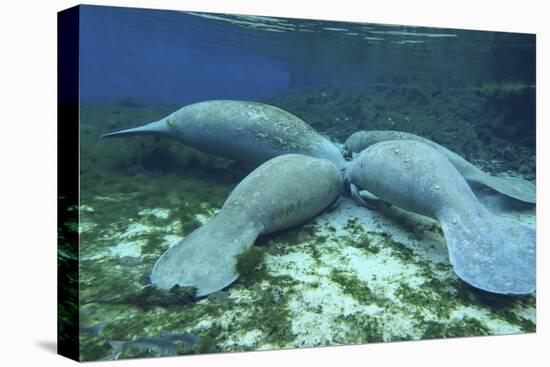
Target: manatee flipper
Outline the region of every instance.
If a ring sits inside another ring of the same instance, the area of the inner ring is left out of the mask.
[[[200,297],[227,287],[239,277],[236,270],[237,256],[251,247],[263,228],[262,226],[251,222],[235,220],[240,214],[225,212],[220,212],[218,215],[165,252],[158,260],[154,266],[151,276],[151,281],[154,286],[163,289],[169,289],[176,285],[183,286],[192,286],[197,288],[197,296]]]
[[[520,178],[512,177],[508,177],[492,176],[472,166],[472,169],[468,169],[468,171],[462,173],[465,179],[470,182],[475,182],[490,187],[496,191],[520,201],[534,204],[536,201],[536,186],[531,182]]]
[[[385,202],[377,197],[373,194],[368,191],[368,190],[363,189],[358,192],[358,193],[361,198],[366,201],[371,201],[369,202],[377,203],[381,202],[385,203]]]
[[[379,210],[382,206],[386,206],[389,204],[381,200],[367,190],[363,189],[360,192],[356,185],[350,184],[351,195],[355,202],[359,205],[367,208],[373,210]]]
[[[482,208],[477,208],[476,213],[465,213],[450,211],[439,217],[440,222],[447,242],[450,261],[456,274],[463,280],[475,287],[490,292],[504,294],[526,294],[534,292],[536,287],[536,276],[533,270],[536,266],[535,246],[536,240],[535,230],[519,223],[493,214]]]
[[[359,190],[356,185],[352,184],[350,184],[350,192],[352,197],[357,204],[364,207],[371,209],[375,209],[375,207],[370,204],[362,198],[363,197],[359,194]]]

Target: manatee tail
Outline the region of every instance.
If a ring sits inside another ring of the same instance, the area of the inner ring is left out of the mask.
[[[476,169],[464,175],[467,180],[482,184],[491,188],[505,195],[521,201],[534,204],[536,201],[536,186],[531,182],[520,178],[492,176],[478,169]]]
[[[456,274],[464,281],[477,288],[494,293],[505,294],[527,294],[535,292],[536,286],[536,234],[534,229],[508,219],[492,214],[479,205],[473,208],[466,210],[453,209],[448,211],[439,219],[446,239],[450,261]]]
[[[117,131],[105,134],[100,137],[102,138],[121,137],[137,135],[163,135],[167,133],[167,128],[166,124],[163,119],[158,121],[152,122],[135,128],[131,128]]]
[[[169,289],[176,285],[183,286],[191,286],[197,288],[197,296],[201,297],[224,288],[231,284],[239,277],[236,270],[237,256],[250,248],[264,227],[245,220],[239,221],[239,215],[234,213],[226,213],[223,208],[216,216],[165,252],[154,265],[151,276],[151,283],[155,286],[162,289]]]

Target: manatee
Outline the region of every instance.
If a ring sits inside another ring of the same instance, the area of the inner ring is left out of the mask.
[[[377,143],[370,146],[354,159],[347,172],[352,183],[381,199],[403,209],[436,219],[441,225],[447,245],[450,261],[456,274],[463,280],[474,287],[490,292],[502,294],[528,294],[535,291],[535,255],[536,237],[534,229],[491,213],[480,204],[465,180],[457,169],[439,150],[418,141],[404,140],[397,140]]]
[[[171,289],[174,285],[197,287],[197,296],[204,296],[226,287],[239,277],[236,270],[237,256],[252,246],[258,235],[272,232],[291,227],[307,221],[326,208],[339,197],[343,184],[343,178],[340,169],[330,161],[297,154],[290,154],[276,157],[264,163],[253,171],[238,184],[229,196],[218,213],[204,225],[193,232],[165,252],[154,265],[150,279],[153,286],[163,289]]]
[[[332,160],[341,170],[346,163],[340,150],[331,142],[322,136],[301,119],[282,109],[270,105],[254,102],[230,100],[211,100],[188,105],[157,121],[138,127],[105,134],[101,137],[118,137],[147,134],[167,137],[206,153],[240,161],[256,166],[278,155],[294,153]]]
[[[384,141],[391,140],[412,140],[420,142],[430,146],[445,155],[467,181],[471,183],[487,186],[505,195],[520,201],[534,204],[536,200],[536,188],[534,184],[526,180],[510,177],[500,177],[492,176],[484,172],[454,152],[430,140],[410,133],[389,130],[387,131],[360,131],[353,134],[348,138],[344,146],[346,150],[354,153],[358,153],[373,144]]]

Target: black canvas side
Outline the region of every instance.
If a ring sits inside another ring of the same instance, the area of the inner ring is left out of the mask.
[[[58,119],[57,123],[58,139],[58,252],[58,329],[57,350],[59,354],[75,360],[79,360],[79,321],[78,306],[79,284],[78,259],[79,237],[78,231],[79,221],[79,88],[79,7],[74,7],[58,13]]]

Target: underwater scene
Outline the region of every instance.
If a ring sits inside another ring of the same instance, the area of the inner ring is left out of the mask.
[[[536,332],[535,236],[535,35],[406,26],[108,7],[80,6],[80,204],[62,206],[73,219],[61,225],[61,239],[79,233],[78,274],[66,281],[78,284],[79,296],[78,307],[80,360],[86,361],[359,344],[409,340],[528,333]],[[60,242],[59,258],[75,260]]]

